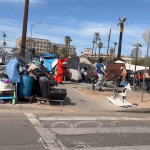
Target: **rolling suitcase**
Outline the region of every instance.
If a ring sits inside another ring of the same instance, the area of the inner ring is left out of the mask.
[[[50,81],[47,77],[43,76],[39,78],[40,88],[41,92],[43,96],[44,97],[48,97],[50,93],[51,87]]]
[[[67,93],[66,89],[54,89],[52,90],[51,91],[49,97],[49,99],[56,100],[61,100],[65,99],[65,98],[67,94]]]
[[[55,89],[51,88],[54,86],[52,85],[57,85],[55,82],[57,81],[52,81],[47,78],[48,77],[42,76],[44,77],[40,77],[39,80],[41,92],[43,96],[43,97],[48,98],[52,100],[62,100],[66,97],[67,93],[66,89]]]

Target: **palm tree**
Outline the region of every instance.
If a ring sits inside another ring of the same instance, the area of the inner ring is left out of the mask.
[[[65,40],[66,50],[66,58],[69,54],[69,51],[67,53],[67,46],[69,46],[69,50],[70,50],[70,43],[72,40],[70,36],[65,36]]]
[[[99,53],[99,58],[100,56],[100,51],[103,46],[103,43],[101,42],[98,43]]]
[[[101,41],[100,35],[98,31],[97,33],[94,33],[94,38],[96,46],[95,47],[95,51],[94,60],[95,58],[97,46],[97,42],[100,41]]]
[[[120,27],[120,33],[119,40],[118,53],[118,58],[120,61],[121,53],[121,49],[122,41],[122,37],[124,30],[124,28],[126,24],[126,22],[125,22],[127,18],[120,19],[119,17],[119,23],[116,25]]]
[[[93,55],[94,45],[96,43],[94,39],[93,39],[92,43],[93,43],[92,51],[92,55]]]

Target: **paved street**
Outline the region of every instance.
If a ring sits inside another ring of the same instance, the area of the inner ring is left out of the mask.
[[[138,113],[135,117],[129,117],[127,113],[125,117],[110,117],[104,116],[98,117],[74,116],[53,114],[48,109],[46,112],[43,110],[11,110],[1,109],[0,112],[0,140],[0,150],[42,150],[46,149],[55,150],[80,150],[84,149],[86,150],[90,149],[95,150],[125,150],[130,149],[135,150],[139,149],[150,150],[149,138],[150,140],[150,117],[146,116],[138,117]]]
[[[60,85],[59,89],[60,88],[66,88],[68,93],[63,106],[62,107],[58,104],[50,105],[24,104],[20,106],[22,107],[16,105],[7,107],[7,104],[0,105],[0,121],[0,150],[42,150],[46,149],[55,150],[110,150],[129,150],[127,149],[136,150],[150,150],[149,138],[150,140],[150,117],[149,113],[143,113],[138,111],[138,107],[134,107],[135,111],[131,110],[134,108],[125,108],[117,107],[113,105],[107,101],[100,101],[93,99],[87,98],[80,93],[75,89],[70,86],[70,84],[65,85]]]

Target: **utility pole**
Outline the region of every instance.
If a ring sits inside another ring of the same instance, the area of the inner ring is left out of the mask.
[[[108,38],[108,43],[107,52],[106,63],[108,63],[108,57],[109,45],[110,41],[111,29],[110,30]]]
[[[5,52],[5,46],[7,45],[5,41],[6,34],[3,32],[4,42],[3,41],[4,50],[4,54]]]
[[[21,56],[24,57],[25,57],[25,48],[26,38],[27,26],[28,14],[29,0],[25,0],[24,14],[23,24],[22,35],[21,49]]]

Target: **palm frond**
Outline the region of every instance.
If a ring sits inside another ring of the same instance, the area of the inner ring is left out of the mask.
[[[123,22],[125,22],[127,18],[123,18],[122,21]]]
[[[119,18],[118,19],[121,23],[122,20]]]
[[[119,23],[116,25],[119,26],[121,24]]]

